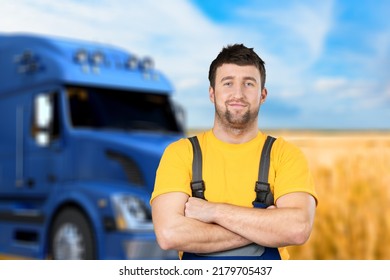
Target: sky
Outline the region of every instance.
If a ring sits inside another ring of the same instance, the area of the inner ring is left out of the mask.
[[[185,109],[187,128],[209,128],[213,125],[214,107],[208,97],[208,71],[210,63],[225,45],[240,43],[253,48],[266,63],[268,98],[260,110],[259,128],[271,129],[390,129],[390,21],[388,16],[390,1],[382,0],[325,0],[321,1],[297,0],[270,1],[266,0],[226,0],[222,1],[204,0],[145,0],[139,1],[117,0],[64,0],[60,1],[44,0],[0,0],[0,33],[28,32],[74,38],[116,45],[140,56],[153,56],[156,67],[167,75],[174,87],[173,99]]]

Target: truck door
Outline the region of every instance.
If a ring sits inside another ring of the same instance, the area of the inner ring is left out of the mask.
[[[33,97],[33,104],[31,124],[29,128],[28,137],[26,137],[26,151],[24,159],[24,185],[30,194],[34,194],[36,198],[45,197],[50,189],[51,185],[56,182],[57,178],[54,172],[57,161],[56,157],[60,152],[59,98],[59,93],[41,93]]]
[[[2,98],[0,101],[0,153],[0,197],[13,197],[14,195],[19,193],[19,189],[23,187],[24,173],[23,166],[24,168],[25,142],[25,127],[28,104],[28,99],[21,95],[14,95],[7,98]]]

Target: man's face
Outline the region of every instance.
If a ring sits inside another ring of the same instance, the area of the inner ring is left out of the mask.
[[[224,64],[216,69],[215,88],[210,87],[209,92],[210,96],[210,100],[214,103],[216,112],[216,118],[222,125],[237,129],[243,129],[257,120],[260,104],[265,100],[267,93],[266,89],[261,90],[261,79],[259,71],[255,66],[240,66],[233,64]]]

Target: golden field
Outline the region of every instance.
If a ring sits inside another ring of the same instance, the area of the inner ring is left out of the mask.
[[[282,137],[300,147],[307,157],[314,179],[319,199],[313,231],[309,240],[305,245],[289,248],[291,259],[306,260],[314,259],[321,260],[371,260],[390,259],[390,132],[372,132],[308,131],[279,131],[263,131],[276,137]],[[190,135],[197,131],[191,131]]]
[[[367,260],[390,259],[390,132],[279,132],[269,132],[276,136],[281,136],[299,146],[307,156],[315,182],[319,200],[313,232],[309,240],[305,245],[297,247],[291,247],[289,251],[292,259],[316,259],[327,260],[332,259],[341,260],[350,259]]]

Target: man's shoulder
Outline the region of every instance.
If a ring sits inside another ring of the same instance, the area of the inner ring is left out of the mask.
[[[276,140],[273,145],[271,153],[271,156],[278,157],[278,158],[283,157],[283,158],[288,157],[304,157],[304,155],[300,147],[290,140],[286,139],[283,137],[276,137],[275,136]]]
[[[289,140],[282,136],[278,136],[268,135],[270,136],[274,138],[275,138],[274,146],[277,146],[281,148],[288,148],[286,149],[293,148],[297,148],[297,146],[290,140]]]
[[[201,146],[202,146],[203,143],[207,142],[208,138],[209,139],[212,132],[209,130],[205,131],[201,131],[194,133],[191,134],[185,139],[182,140],[187,140],[188,143],[191,143],[188,140],[188,138],[195,137],[197,137],[198,140]]]
[[[189,140],[190,137],[192,137],[196,136],[198,139],[200,143],[204,142],[207,134],[208,132],[206,131],[204,132],[194,133],[189,135],[186,137],[181,138],[169,144],[166,149],[166,152],[174,152],[172,151],[181,152],[185,152],[192,151],[192,148],[191,143]]]
[[[188,138],[181,138],[177,140],[173,142],[172,142],[167,146],[166,150],[172,150],[181,149],[185,148],[188,144],[189,143]]]

